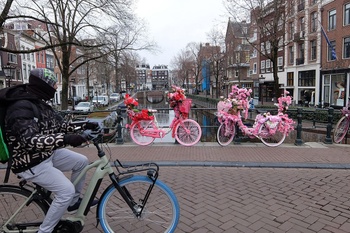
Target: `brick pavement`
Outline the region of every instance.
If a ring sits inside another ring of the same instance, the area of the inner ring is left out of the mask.
[[[177,144],[161,143],[143,147],[129,143],[121,145],[109,144],[109,150],[113,153],[112,160],[119,159],[126,162],[147,161],[157,161],[163,165],[160,170],[160,179],[169,185],[176,194],[180,204],[181,212],[180,221],[176,232],[242,232],[246,233],[253,232],[350,232],[350,193],[348,164],[350,164],[350,145],[325,145],[321,143],[308,143],[302,146],[286,144],[276,148],[270,148],[258,143],[244,143],[221,148],[217,143],[200,143],[192,147],[185,147]],[[102,232],[100,227],[95,228],[95,209],[88,216],[84,231],[89,233]],[[91,147],[74,149],[93,159],[95,150]],[[101,193],[108,183],[106,178],[101,188]],[[11,182],[16,182],[14,177]]]

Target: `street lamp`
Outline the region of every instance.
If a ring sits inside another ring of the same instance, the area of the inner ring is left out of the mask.
[[[6,65],[2,67],[3,72],[4,71],[7,81],[7,87],[10,87],[12,77],[14,76],[15,72],[15,67],[10,65]]]
[[[259,93],[261,101],[261,105],[263,105],[263,98],[262,89],[262,85],[263,85],[265,81],[265,77],[262,75],[258,78],[259,80]]]

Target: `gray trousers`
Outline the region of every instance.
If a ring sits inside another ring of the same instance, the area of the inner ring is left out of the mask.
[[[39,233],[51,233],[70,205],[72,205],[78,201],[82,189],[84,185],[85,177],[83,177],[75,187],[72,183],[77,178],[80,173],[89,163],[88,159],[83,155],[64,148],[56,150],[51,157],[36,166],[17,175],[27,180],[38,184],[54,194],[54,199],[43,222],[40,227]],[[68,172],[72,170],[71,179],[69,180],[63,172]]]

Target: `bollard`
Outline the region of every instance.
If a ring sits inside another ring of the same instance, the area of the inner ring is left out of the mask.
[[[327,144],[332,144],[332,140],[331,136],[332,126],[333,120],[334,108],[330,107],[328,110],[328,117],[327,130],[325,139],[324,143]]]
[[[300,146],[303,144],[302,137],[301,139],[302,125],[302,108],[297,108],[297,119],[298,123],[296,128],[297,130],[297,136],[295,141],[295,145]]]

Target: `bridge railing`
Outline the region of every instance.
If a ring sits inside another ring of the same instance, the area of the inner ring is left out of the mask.
[[[340,117],[340,112],[331,108],[327,109],[310,109],[298,108],[296,109],[288,109],[287,114],[296,121],[295,130],[296,134],[291,134],[294,136],[295,144],[301,144],[303,140],[303,133],[310,132],[324,135],[326,143],[332,143],[332,129]],[[206,142],[216,142],[216,132],[219,125],[215,115],[216,107],[197,107],[196,105],[191,109],[190,118],[196,120],[200,125],[203,132],[201,141]],[[116,132],[110,138],[110,142],[122,143],[131,141],[128,130],[124,128],[124,125],[131,122],[126,115],[125,111],[118,110],[123,120],[119,123],[107,128],[111,132]],[[250,109],[248,116],[247,124],[252,124],[259,111],[269,111],[272,113],[278,109]],[[168,113],[173,109],[169,108],[156,108],[159,113]],[[77,113],[76,117],[82,118],[87,116],[81,113]],[[75,114],[75,112],[69,111],[70,114]],[[113,110],[104,110],[107,111],[116,111],[115,109]],[[243,137],[242,135],[237,135]]]

